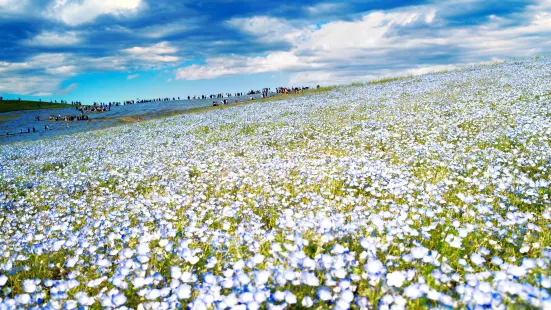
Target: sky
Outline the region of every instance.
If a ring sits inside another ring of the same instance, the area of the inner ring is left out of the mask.
[[[178,0],[0,0],[0,96],[7,98],[101,102],[220,93],[233,93],[266,87],[331,85],[367,81],[382,77],[429,72],[468,66],[473,64],[544,55],[551,53],[551,0],[518,1],[514,0],[400,1],[373,1],[369,0],[325,1]]]

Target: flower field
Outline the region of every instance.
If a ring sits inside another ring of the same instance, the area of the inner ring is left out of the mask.
[[[253,309],[293,309],[512,308],[551,308],[551,58],[544,57],[375,83],[338,87],[325,92],[145,122],[47,140],[0,145],[0,309],[22,308]]]

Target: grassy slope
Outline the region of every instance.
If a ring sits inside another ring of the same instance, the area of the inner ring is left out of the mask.
[[[0,113],[7,112],[23,110],[49,109],[50,108],[66,108],[71,106],[66,104],[54,103],[45,102],[29,101],[8,100],[0,101]]]

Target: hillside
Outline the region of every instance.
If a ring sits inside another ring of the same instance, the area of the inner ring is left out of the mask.
[[[0,113],[7,112],[23,110],[49,109],[52,108],[65,108],[70,107],[70,105],[64,104],[44,102],[33,101],[29,101],[21,100],[22,101],[14,100],[4,100],[0,102]]]
[[[15,299],[26,302],[26,307],[90,306],[99,307],[224,309],[241,304],[243,309],[312,308],[316,309],[551,308],[551,58],[517,61],[370,84],[336,87],[327,91],[135,123],[48,140],[0,146],[0,245],[0,282],[11,290],[0,290],[0,296],[7,305]]]

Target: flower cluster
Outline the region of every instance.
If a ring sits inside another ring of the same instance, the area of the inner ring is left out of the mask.
[[[0,308],[41,308],[232,309],[336,308],[343,309],[446,307],[461,308],[551,308],[551,59],[543,57],[379,83],[339,87],[327,92],[133,124],[55,139],[0,145]]]

